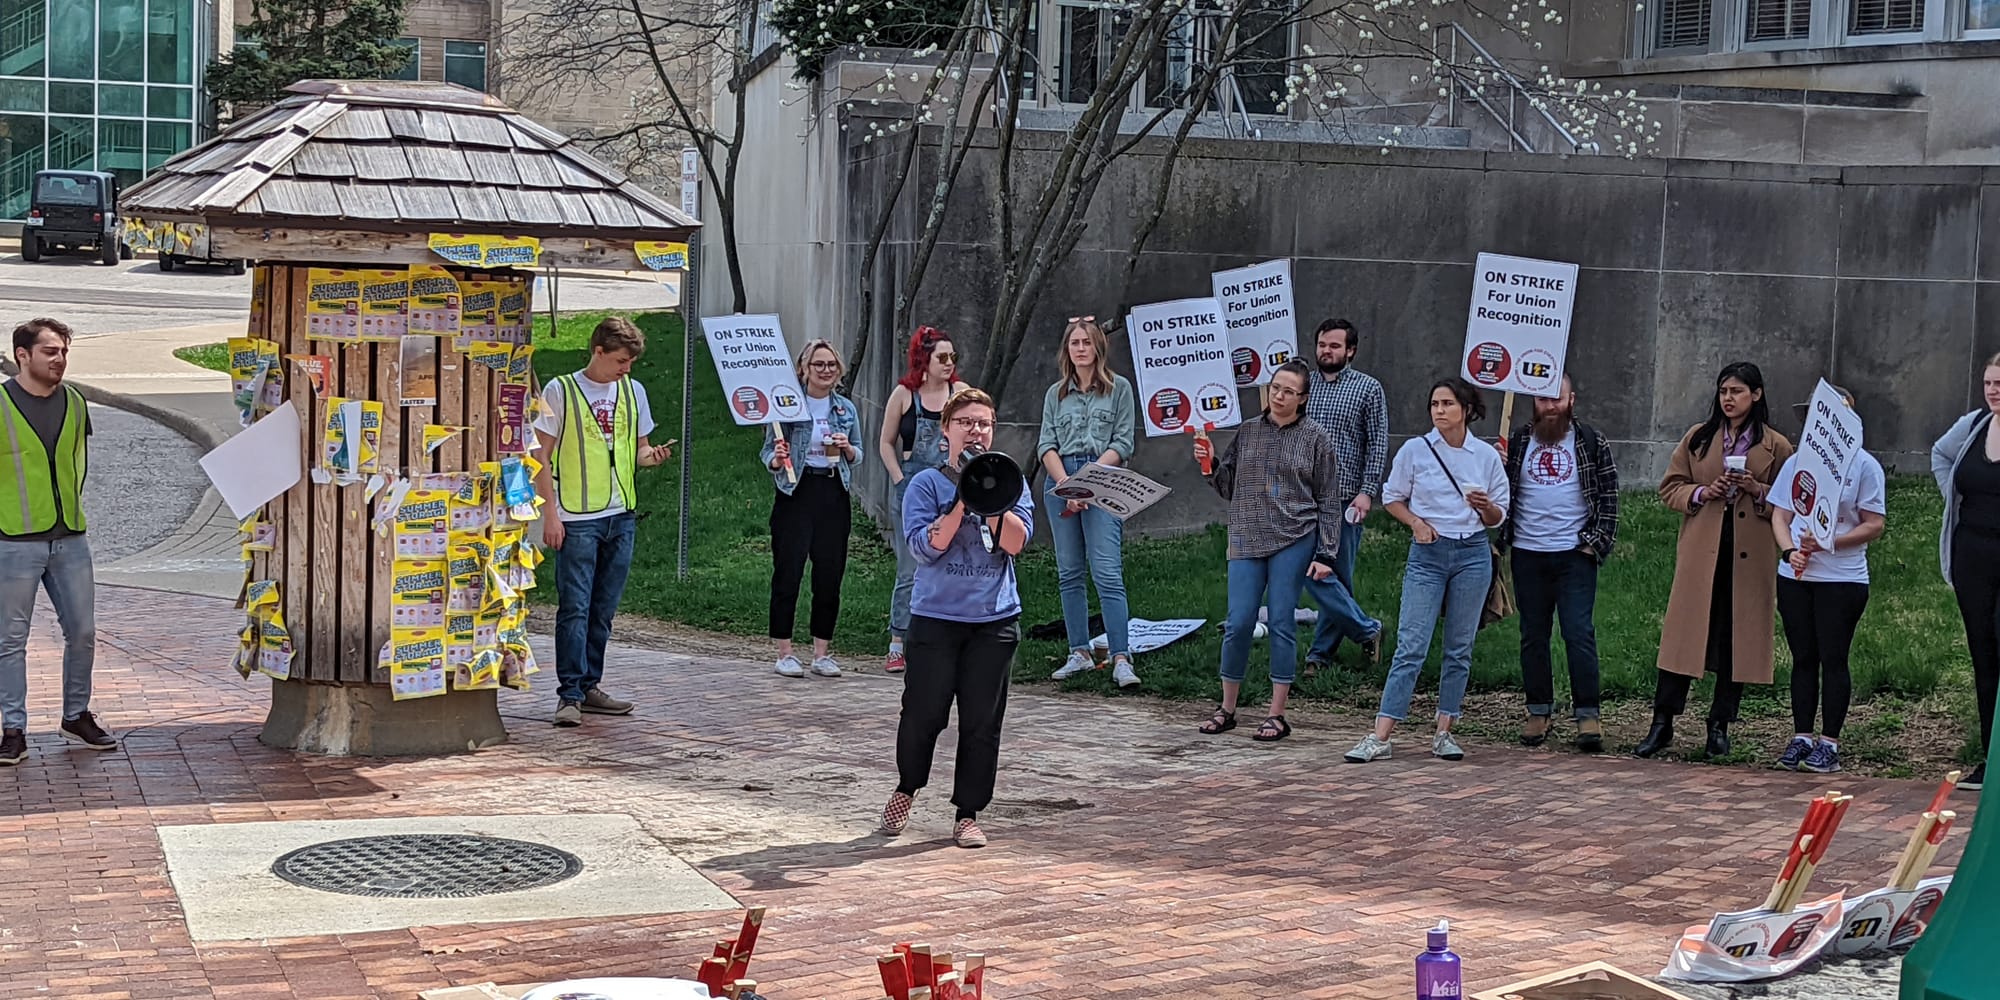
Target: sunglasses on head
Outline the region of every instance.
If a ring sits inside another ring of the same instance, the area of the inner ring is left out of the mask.
[[[1097,318],[1093,315],[1087,315],[1083,316],[1073,316],[1068,318],[1067,323],[1071,325],[1082,323],[1090,323],[1095,322]]]

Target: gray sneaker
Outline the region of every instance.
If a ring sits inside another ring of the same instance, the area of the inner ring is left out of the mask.
[[[1437,732],[1434,737],[1432,745],[1433,755],[1441,759],[1455,761],[1464,759],[1465,753],[1457,743],[1450,732]]]
[[[552,721],[555,726],[567,728],[579,726],[582,721],[582,707],[580,703],[572,701],[561,701]]]
[[[614,698],[594,687],[587,691],[581,707],[582,711],[587,713],[620,716],[630,714],[634,708],[633,703]]]
[[[840,677],[842,673],[841,669],[835,660],[830,656],[823,656],[814,659],[811,665],[811,672],[817,676],[826,677]]]
[[[805,676],[805,668],[797,657],[793,655],[787,655],[777,660],[775,666],[775,672],[782,676],[792,678],[800,678]]]
[[[1392,742],[1381,739],[1370,733],[1345,754],[1345,760],[1350,763],[1364,763],[1380,760],[1389,759],[1392,755]]]

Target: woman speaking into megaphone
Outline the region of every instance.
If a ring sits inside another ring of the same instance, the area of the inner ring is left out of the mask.
[[[896,746],[899,784],[885,806],[881,826],[885,834],[901,834],[910,819],[914,796],[927,784],[937,740],[957,703],[960,735],[952,801],[957,813],[952,837],[960,847],[975,848],[987,844],[975,817],[992,799],[1010,673],[1019,638],[1020,605],[1013,560],[1030,539],[1034,520],[1031,492],[1023,488],[1019,469],[994,452],[981,456],[992,443],[996,410],[990,396],[971,388],[954,395],[939,414],[949,459],[943,467],[920,471],[909,481],[902,509],[902,536],[917,564],[906,645],[907,672]]]

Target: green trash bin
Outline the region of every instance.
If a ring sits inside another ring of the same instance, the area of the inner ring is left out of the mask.
[[[1900,988],[1900,1000],[1993,1000],[2000,997],[2000,968],[1996,968],[1992,951],[2000,939],[2000,814],[1988,815],[1983,807],[1974,817],[1973,828],[1950,886],[1931,925],[1904,959]],[[1988,773],[2000,762],[2000,753],[1989,747]]]

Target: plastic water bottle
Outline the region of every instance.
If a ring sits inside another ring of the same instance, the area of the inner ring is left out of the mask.
[[[1448,948],[1448,921],[1442,920],[1427,934],[1427,949],[1416,957],[1416,1000],[1457,1000],[1462,994],[1462,972],[1460,958]]]

